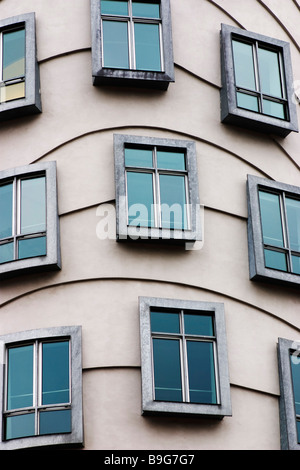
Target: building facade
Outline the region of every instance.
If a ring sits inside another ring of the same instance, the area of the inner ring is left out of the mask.
[[[298,122],[300,109],[299,0],[246,0],[228,0],[75,0],[70,1],[0,0],[1,73],[0,80],[0,277],[1,415],[0,450],[63,445],[87,450],[116,449],[274,450],[299,448],[300,384],[298,349],[300,342],[300,167]]]

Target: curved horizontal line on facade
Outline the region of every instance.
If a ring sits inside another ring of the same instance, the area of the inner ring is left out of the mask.
[[[36,288],[18,295],[11,299],[4,301],[0,306],[0,310],[7,305],[29,295],[45,290],[75,284],[93,282],[113,282],[115,281],[132,282],[166,284],[187,288],[210,293],[225,298],[254,309],[274,318],[275,319],[300,332],[300,328],[288,321],[280,317],[276,314],[260,307],[250,302],[219,291],[214,290],[206,287],[194,285],[178,281],[174,281],[159,279],[143,278],[112,276],[107,277],[94,277],[60,282]]]

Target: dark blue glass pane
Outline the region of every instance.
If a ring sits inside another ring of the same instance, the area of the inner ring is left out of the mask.
[[[160,184],[161,220],[162,226],[163,228],[178,229],[187,229],[187,212],[186,197],[185,176],[179,176],[161,174],[159,178]]]
[[[144,167],[152,168],[153,166],[153,154],[152,150],[135,148],[125,148],[125,166]]]
[[[180,327],[179,314],[171,312],[165,312],[151,311],[151,328],[152,332],[178,333],[180,333]]]
[[[157,153],[157,165],[159,169],[165,169],[184,170],[186,169],[185,160],[185,155],[186,154],[177,152],[165,151],[158,150]]]
[[[128,14],[128,1],[126,0],[101,0],[101,14],[120,15],[127,16]]]
[[[300,257],[298,256],[292,256],[292,272],[296,274],[300,274]]]
[[[261,216],[263,236],[263,242],[266,244],[280,247],[284,246],[282,226],[281,219],[280,202],[279,195],[266,192],[262,191],[259,191],[259,197]]]
[[[294,251],[300,252],[300,200],[293,199],[286,197],[285,202],[286,200],[286,208],[288,224],[290,248]]]
[[[33,404],[33,345],[28,345],[8,349],[8,361],[7,408],[9,410],[32,406]]]
[[[281,119],[285,119],[285,107],[283,104],[274,102],[266,99],[263,99],[263,113],[267,115],[275,117]]]
[[[234,61],[234,65],[236,85],[238,87],[244,88],[252,90],[256,90],[255,76],[254,69],[253,52],[253,48],[251,44],[247,44],[239,41],[233,40],[232,42]]]
[[[291,354],[290,357],[291,369],[292,375],[292,379],[294,396],[295,408],[296,414],[300,415],[300,362],[298,357]]]
[[[50,411],[40,412],[40,419],[39,423],[40,427],[39,430],[39,434],[42,435],[58,433],[67,433],[72,431],[71,422],[71,410],[57,410],[55,411]]]
[[[271,250],[266,249],[264,250],[265,256],[265,266],[268,268],[284,271],[287,271],[287,267],[286,256],[284,253],[278,252]]]
[[[3,34],[3,80],[9,80],[14,78],[21,77],[25,75],[25,31],[23,28],[22,30],[7,32]]]
[[[160,43],[159,30],[159,25],[155,24],[145,23],[135,23],[134,26],[135,43],[136,65],[136,70],[161,71]]]
[[[137,2],[133,0],[132,6],[133,16],[136,17],[141,17],[154,18],[159,19],[160,17],[160,5],[157,3],[153,3]]]
[[[245,93],[237,92],[237,106],[241,108],[256,112],[259,112],[259,108],[258,101],[257,97],[250,95]]]
[[[258,48],[259,73],[262,93],[273,96],[281,98],[283,97],[282,92],[279,61],[279,56],[278,52],[260,48]]]
[[[190,401],[194,403],[217,404],[215,374],[214,364],[213,343],[207,342],[187,341],[188,369]]]
[[[125,69],[129,69],[129,61],[128,38],[128,27],[127,22],[111,21],[104,20],[102,24],[103,26],[103,45],[104,63],[104,67],[108,67]]]
[[[12,216],[13,194],[13,184],[11,183],[0,186],[0,239],[8,237],[12,235]]]
[[[43,359],[42,364],[42,404],[52,404],[67,403],[70,401],[69,386],[69,341],[64,341],[60,342],[55,342],[43,343],[42,348]]]
[[[213,319],[211,315],[199,315],[193,313],[189,314],[190,313],[184,313],[184,330],[186,334],[201,335],[210,336],[214,336]]]
[[[14,243],[12,242],[11,242],[4,244],[0,245],[0,263],[3,263],[8,262],[14,260]]]
[[[42,256],[46,255],[46,237],[44,236],[42,237],[38,237],[19,240],[18,245],[18,258],[21,259],[29,258],[31,257]]]
[[[182,402],[181,368],[180,363],[180,345],[178,340],[158,339],[153,339],[153,349],[154,371],[155,400],[178,402]]]
[[[133,172],[127,172],[127,188],[128,210],[128,225],[143,226],[149,227],[154,226],[154,215],[153,206],[154,202],[153,195],[153,177],[151,173]]]
[[[7,440],[17,438],[27,437],[35,435],[35,413],[28,413],[28,414],[12,416],[6,418],[6,422],[5,439]]]
[[[46,231],[46,184],[45,177],[39,177],[37,178],[25,179],[21,181],[21,234],[26,234]]]

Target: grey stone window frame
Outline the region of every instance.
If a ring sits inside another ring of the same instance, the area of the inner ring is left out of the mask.
[[[0,104],[0,121],[2,121],[27,115],[37,114],[42,112],[40,89],[40,82],[39,67],[37,59],[36,32],[35,21],[36,23],[35,13],[32,12],[0,20],[0,32],[21,27],[25,27],[25,97]]]
[[[173,49],[171,15],[170,0],[160,0],[161,12],[162,36],[162,51],[164,68],[163,71],[146,71],[127,69],[105,68],[102,63],[102,43],[101,20],[101,9],[100,0],[91,0],[91,24],[92,46],[92,69],[93,85],[116,85],[158,89],[163,90],[167,90],[169,83],[175,81],[174,74]]]
[[[294,97],[293,84],[293,74],[290,50],[290,46],[288,42],[283,41],[252,32],[246,31],[229,25],[221,24],[221,74],[222,78],[221,99],[221,122],[231,124],[238,126],[265,133],[269,133],[285,137],[292,131],[298,132],[298,122],[296,105]],[[268,47],[280,52],[282,57],[286,90],[286,95],[288,119],[284,120],[245,109],[238,108],[237,103],[232,46],[232,37],[239,39],[243,39],[252,42],[262,43]]]
[[[64,434],[38,435],[29,437],[17,438],[9,440],[4,440],[4,418],[0,429],[0,450],[11,450],[37,448],[44,446],[75,446],[80,447],[84,444],[83,433],[83,417],[82,394],[82,335],[81,326],[62,326],[56,327],[37,329],[18,332],[0,336],[0,353],[1,357],[0,366],[0,391],[1,413],[5,411],[5,395],[4,391],[5,387],[5,375],[6,363],[5,365],[6,349],[11,345],[24,344],[38,340],[54,340],[66,339],[70,340],[71,350],[71,414],[72,432]]]
[[[118,134],[114,134],[115,189],[116,199],[116,229],[117,241],[134,240],[142,240],[155,241],[159,240],[177,244],[192,243],[202,240],[202,232],[200,210],[196,147],[195,142],[191,141],[183,140]],[[125,145],[141,146],[140,147],[148,148],[161,147],[167,149],[181,150],[185,152],[186,160],[190,218],[190,225],[189,229],[167,229],[159,227],[141,227],[129,226],[127,220],[127,202],[126,183],[125,160]]]
[[[160,298],[148,297],[139,297],[140,331],[141,361],[142,395],[142,415],[149,415],[194,416],[219,419],[220,420],[227,416],[232,416],[228,359],[224,305],[223,303]],[[207,313],[212,313],[214,320],[216,346],[217,380],[219,392],[219,404],[200,404],[181,402],[154,401],[153,380],[152,341],[150,319],[151,308],[167,309],[184,310]]]
[[[10,278],[16,275],[26,274],[32,272],[37,272],[57,270],[61,269],[60,237],[58,208],[56,170],[56,161],[31,164],[24,166],[1,171],[0,174],[0,185],[12,181],[17,178],[29,177],[38,175],[45,175],[46,181],[46,246],[47,248],[46,255],[23,259],[18,259],[0,264],[0,279]],[[17,235],[13,234],[14,238]]]
[[[278,343],[277,347],[280,391],[279,407],[280,427],[280,434],[281,450],[300,450],[300,443],[298,443],[295,406],[291,370],[291,364],[290,359],[291,355],[294,356],[296,361],[299,362],[300,346],[300,341],[294,341],[284,338],[278,338]]]
[[[248,242],[249,272],[249,276],[251,280],[265,281],[277,283],[284,285],[289,285],[295,287],[299,287],[300,283],[300,275],[265,267],[264,252],[264,247],[261,220],[259,201],[259,189],[272,190],[279,194],[286,193],[295,197],[300,198],[300,187],[295,186],[251,175],[247,175],[247,189],[248,211],[248,220],[247,224]],[[290,249],[286,246],[286,250],[290,253]]]

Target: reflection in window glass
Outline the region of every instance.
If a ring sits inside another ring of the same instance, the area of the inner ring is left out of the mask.
[[[12,211],[13,203],[13,185],[14,184],[11,183],[0,186],[0,239],[8,237],[12,235],[12,219],[13,209]]]
[[[189,388],[190,402],[212,404],[216,404],[217,400],[215,384],[214,356],[213,349],[213,343],[209,342],[191,341],[187,341],[188,372],[189,382]]]
[[[285,253],[280,252],[268,249],[264,249],[265,257],[265,263],[266,267],[282,271],[287,271],[287,262]]]
[[[44,235],[43,237],[39,237],[29,238],[19,240],[18,245],[18,259],[24,259],[39,256],[45,256],[47,252],[46,245],[46,238]]]
[[[290,246],[292,250],[300,252],[300,200],[293,199],[286,197],[285,201],[286,203],[286,208],[288,224],[289,236]]]
[[[35,413],[28,413],[26,414],[10,416],[6,417],[6,421],[5,438],[6,440],[33,436],[35,435]]]
[[[155,392],[155,399],[165,401],[182,401],[181,369],[180,360],[180,344],[178,340],[158,339],[153,339],[154,376]]]
[[[125,69],[129,68],[128,36],[128,27],[127,22],[122,22],[103,20],[103,45],[104,67],[109,67]]]
[[[157,3],[150,3],[133,1],[132,4],[132,9],[134,18],[135,17],[154,18],[159,19],[160,17],[160,5]]]
[[[263,99],[263,110],[264,114],[272,116],[280,119],[284,119],[286,118],[285,113],[285,107],[283,104],[272,101],[265,99]]]
[[[237,92],[237,106],[241,108],[247,109],[255,112],[259,112],[259,107],[258,98],[255,96],[250,95],[245,93]]]
[[[17,347],[8,349],[8,375],[7,382],[8,380],[7,389],[7,409],[11,410],[26,407],[33,405],[33,345],[26,345],[28,346]]]
[[[67,403],[70,401],[69,394],[69,341],[62,342],[55,342],[43,343],[42,352],[43,361],[42,366],[43,373],[42,378],[42,404],[52,404]]]
[[[155,24],[141,23],[135,23],[134,25],[135,45],[136,69],[138,70],[161,71],[160,45],[159,30],[159,25]]]
[[[66,410],[49,411],[41,412],[39,416],[40,435],[52,434],[57,433],[64,433],[71,432],[71,410],[68,409]]]
[[[9,243],[1,244],[0,247],[0,263],[2,263],[9,262],[14,260],[14,243],[12,242],[7,242]]]
[[[153,166],[153,152],[151,148],[151,150],[138,148],[125,148],[125,165],[127,166],[140,167],[145,167],[152,168]]]
[[[279,195],[261,191],[259,193],[259,198],[261,214],[262,225],[263,235],[263,239],[264,243],[275,246],[282,247],[284,246],[281,218]]]
[[[193,313],[184,313],[184,330],[186,334],[200,335],[205,336],[214,336],[214,332],[213,319],[211,315],[205,315],[201,314],[201,315]]]
[[[253,48],[251,44],[244,43],[239,41],[233,40],[232,43],[234,59],[234,68],[235,72],[236,86],[252,90],[256,90],[256,86],[254,69],[253,52]]]
[[[27,179],[21,180],[21,233],[24,234],[46,231],[46,203],[45,196],[46,198],[45,177],[38,177],[40,178]]]
[[[259,71],[260,75],[261,89],[262,93],[279,98],[283,97],[281,84],[280,69],[279,60],[279,56],[277,52],[271,51],[266,49],[258,48]]]
[[[120,0],[101,0],[101,12],[102,14],[121,15],[127,16],[128,14],[128,1]]]
[[[185,153],[167,151],[157,150],[157,165],[159,169],[165,169],[184,170],[186,169],[185,158]]]
[[[294,399],[295,409],[296,415],[300,416],[300,366],[299,357],[292,354],[290,356],[291,371],[292,375],[292,380]],[[300,424],[299,420],[297,420],[297,424],[298,442],[300,442]]]
[[[185,180],[184,176],[167,175],[161,174],[159,179],[160,181],[160,193],[162,228],[178,229],[187,229],[186,195]]]
[[[3,77],[2,77],[4,81],[12,79],[21,77],[25,75],[25,29],[9,32],[5,32],[3,35]]]
[[[172,312],[163,312],[151,311],[151,328],[153,332],[179,333],[180,329],[179,314]]]
[[[127,188],[128,210],[128,225],[152,227],[154,225],[154,217],[153,206],[154,202],[153,193],[153,177],[151,173],[133,172],[127,172]]]

